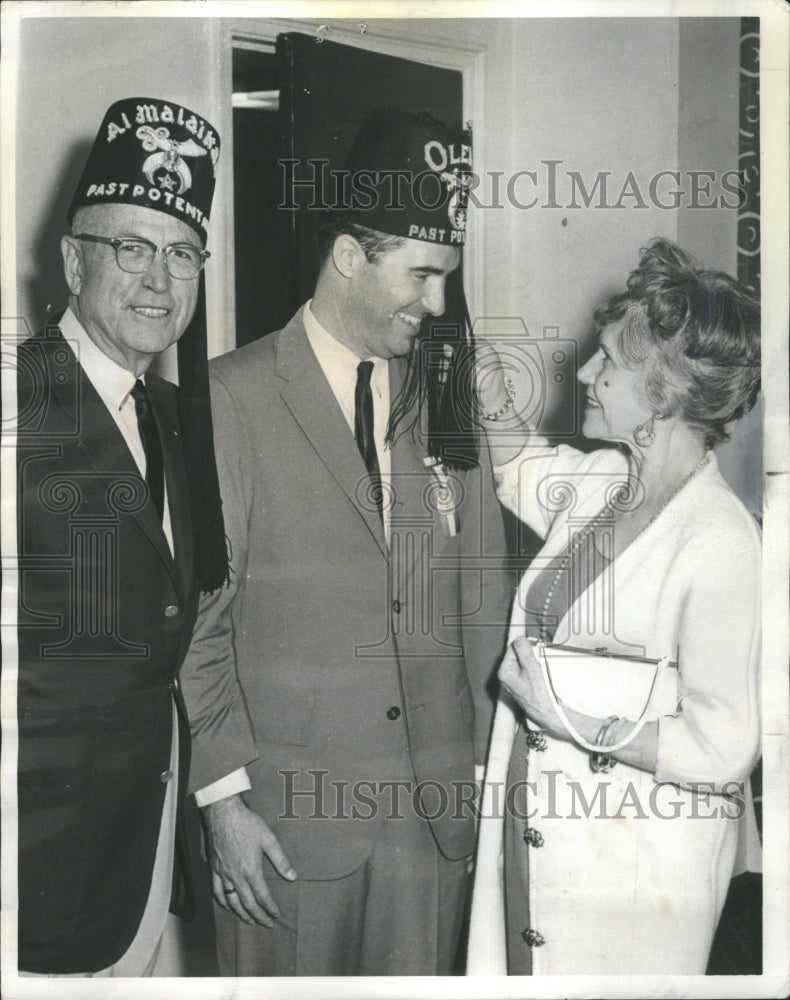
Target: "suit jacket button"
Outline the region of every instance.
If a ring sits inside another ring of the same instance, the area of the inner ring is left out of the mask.
[[[173,772],[169,769],[162,772],[160,776],[161,782],[166,784],[168,782],[173,778]]]
[[[398,599],[394,599],[392,603],[392,609],[395,614],[400,614],[402,607],[402,603]]]
[[[174,605],[168,605],[164,610],[164,615],[169,618],[175,617],[178,614],[179,610],[178,606]]]
[[[388,719],[392,721],[397,720],[401,714],[401,709],[397,706],[393,706],[388,709],[386,714]]]

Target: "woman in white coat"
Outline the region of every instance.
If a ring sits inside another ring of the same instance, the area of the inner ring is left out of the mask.
[[[665,240],[654,240],[628,279],[628,290],[596,310],[600,346],[578,375],[587,392],[582,434],[621,446],[584,453],[527,432],[514,448],[512,428],[519,426],[511,385],[490,354],[478,382],[501,501],[546,540],[518,587],[506,656],[499,671],[501,689],[486,774],[469,945],[468,974],[703,974],[740,845],[742,866],[759,869],[759,845],[747,781],[759,753],[760,540],[755,522],[719,474],[713,449],[756,401],[760,372],[760,305],[723,273],[698,271],[682,250]],[[637,731],[634,718],[583,712],[585,692],[558,710],[533,641],[659,660],[669,683],[654,691],[647,722]]]

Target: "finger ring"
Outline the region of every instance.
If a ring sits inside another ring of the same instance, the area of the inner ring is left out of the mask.
[[[233,887],[229,887],[224,890],[227,896],[228,895],[233,894],[237,894],[237,890]]]

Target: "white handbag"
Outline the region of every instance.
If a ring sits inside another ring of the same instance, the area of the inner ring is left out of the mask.
[[[633,740],[647,721],[662,713],[653,706],[677,702],[677,663],[666,657],[657,660],[643,657],[612,654],[603,649],[590,650],[530,640],[542,671],[551,702],[570,737],[576,744],[593,753],[599,753],[603,748],[590,743],[582,737],[568,719],[565,707],[593,717],[622,717],[636,724],[623,739],[605,749],[608,754],[621,749]]]

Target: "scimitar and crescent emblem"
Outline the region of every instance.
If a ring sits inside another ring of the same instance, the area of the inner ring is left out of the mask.
[[[179,179],[180,186],[176,193],[181,194],[192,185],[192,176],[183,156],[193,157],[206,155],[206,150],[192,139],[180,142],[170,138],[169,130],[163,126],[155,129],[149,126],[141,126],[136,133],[144,149],[153,153],[144,161],[142,169],[149,182],[153,184],[155,172],[162,168],[169,174],[175,174]],[[167,186],[164,177],[160,182],[160,186]]]

